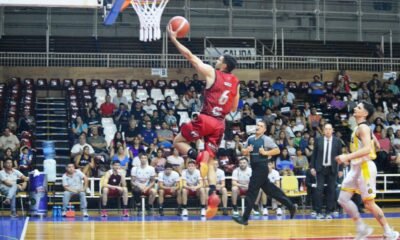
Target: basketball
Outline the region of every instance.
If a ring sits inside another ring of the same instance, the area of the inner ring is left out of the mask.
[[[185,38],[190,29],[190,25],[188,21],[184,17],[180,16],[176,16],[172,18],[171,19],[169,22],[169,26],[170,26],[172,30],[177,32],[177,38]]]
[[[206,218],[209,219],[213,218],[217,213],[218,212],[218,208],[217,207],[213,208],[209,207],[207,210],[206,214]]]
[[[220,203],[220,199],[218,195],[216,194],[211,194],[213,195],[209,196],[208,201],[208,206],[212,208],[214,208],[218,207],[218,206]]]

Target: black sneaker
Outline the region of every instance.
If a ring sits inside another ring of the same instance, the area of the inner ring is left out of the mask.
[[[225,208],[223,208],[223,214],[224,216],[228,216],[229,214],[227,209]]]
[[[246,225],[244,226],[248,225],[248,221],[244,221],[242,217],[240,216],[233,216],[232,219],[237,223],[242,225]]]
[[[164,212],[163,208],[159,208],[159,214],[160,216],[164,216]]]

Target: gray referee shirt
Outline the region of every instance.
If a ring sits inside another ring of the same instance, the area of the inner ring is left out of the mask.
[[[263,162],[267,162],[267,156],[264,156],[259,153],[259,149],[264,146],[264,150],[268,151],[275,148],[278,148],[277,144],[275,143],[273,139],[265,135],[263,135],[257,139],[255,135],[251,135],[247,140],[243,147],[246,147],[252,145],[253,145],[253,150],[254,151],[250,152],[250,157],[251,163]]]

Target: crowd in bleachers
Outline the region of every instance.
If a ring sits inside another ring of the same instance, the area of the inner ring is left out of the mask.
[[[400,165],[400,116],[398,108],[400,79],[381,80],[376,73],[371,80],[359,83],[353,82],[347,72],[341,71],[336,80],[323,82],[318,74],[309,82],[288,81],[279,76],[274,82],[264,81],[240,82],[240,99],[238,111],[230,113],[226,118],[226,130],[217,155],[217,164],[224,175],[232,177],[232,182],[222,186],[232,192],[232,200],[237,200],[239,181],[232,174],[240,169],[242,157],[242,144],[255,129],[256,122],[260,120],[267,122],[267,134],[275,140],[281,151],[278,157],[271,159],[274,168],[282,175],[304,175],[309,176],[299,185],[303,188],[312,188],[309,171],[309,162],[313,151],[315,139],[323,134],[323,127],[326,122],[332,123],[336,136],[341,140],[344,153],[348,151],[351,130],[357,125],[351,111],[359,101],[368,101],[374,104],[376,111],[369,121],[374,134],[381,144],[376,161],[379,172],[397,173]],[[158,178],[169,168],[181,177],[187,174],[190,159],[185,156],[180,156],[173,146],[173,138],[179,131],[180,126],[201,110],[204,83],[195,74],[192,78],[186,77],[182,80],[146,80],[142,82],[134,79],[128,83],[124,80],[105,80],[102,84],[99,79],[88,82],[84,79],[64,81],[63,85],[68,91],[68,102],[71,114],[70,121],[71,162],[88,177],[109,177],[113,174],[112,165],[117,162],[124,177],[132,177],[132,190],[136,177],[133,173],[142,166],[141,156],[146,156],[147,164],[153,168]],[[0,141],[10,136],[11,129],[21,129],[21,122],[15,126],[10,115],[10,123]],[[203,196],[201,189],[205,187],[201,182],[201,186],[184,188],[190,190],[185,193]],[[182,214],[187,213],[183,191],[179,192],[178,204],[183,206]],[[27,126],[32,127],[34,122],[29,111],[23,118],[27,119]],[[11,154],[19,151],[19,143],[15,140]],[[199,149],[204,149],[204,143],[199,140],[195,145]],[[26,155],[29,146],[20,150]],[[237,213],[236,202],[232,209]],[[201,198],[202,209],[205,203]],[[224,214],[227,205],[224,201]],[[3,152],[5,145],[1,144]]]

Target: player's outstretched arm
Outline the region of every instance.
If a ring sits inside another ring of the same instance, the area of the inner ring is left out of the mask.
[[[214,68],[210,65],[203,63],[202,60],[195,55],[187,48],[178,41],[176,37],[178,33],[174,32],[168,25],[167,30],[167,31],[172,42],[177,48],[180,53],[186,58],[201,75],[205,77],[205,80],[210,79],[214,80],[215,74]]]
[[[237,93],[234,100],[232,107],[231,112],[236,112],[239,104],[240,94],[240,84],[239,86],[238,84]]]

